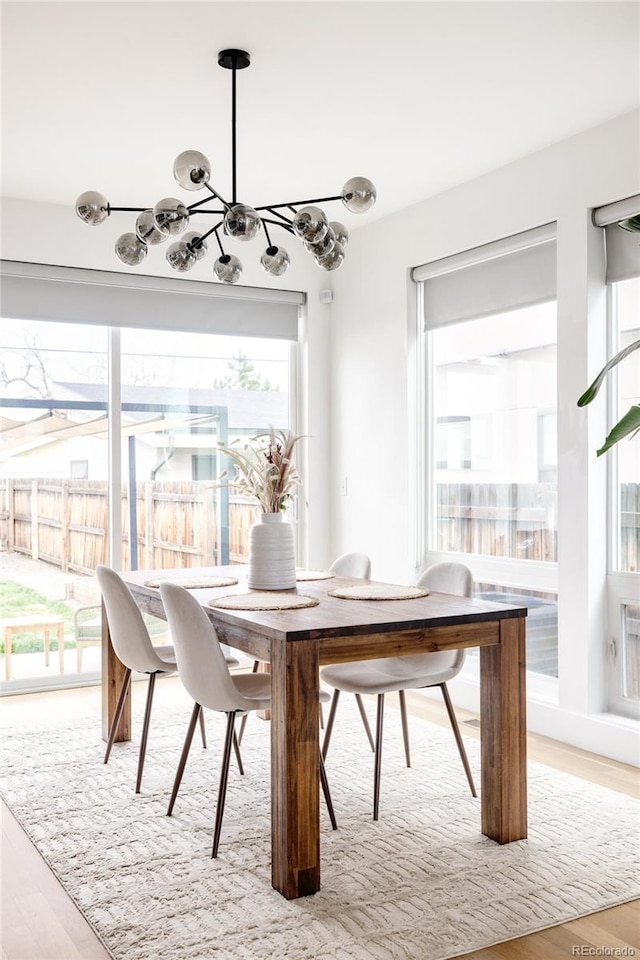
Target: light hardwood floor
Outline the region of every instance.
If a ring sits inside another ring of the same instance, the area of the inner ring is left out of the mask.
[[[2,863],[0,960],[108,960],[108,953],[6,806],[2,803]],[[618,947],[618,956],[640,956],[640,901],[634,901],[525,937],[464,955],[466,960],[566,960],[574,956],[606,956],[615,956],[613,950]],[[640,797],[639,770],[536,735],[530,735],[528,741],[530,758],[584,779],[636,797]],[[0,707],[0,719],[13,722],[36,711],[70,716],[82,714],[99,704],[99,688],[88,688],[80,690],[6,698]],[[439,702],[426,699],[418,694],[408,694],[409,712],[448,727],[445,711]],[[172,678],[157,685],[156,706],[185,697],[178,680]],[[473,715],[458,711],[458,716],[467,733],[478,737]],[[134,684],[134,709],[142,709],[146,684]]]

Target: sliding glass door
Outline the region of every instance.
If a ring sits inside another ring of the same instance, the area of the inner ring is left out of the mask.
[[[244,562],[255,506],[219,481],[224,464],[219,445],[243,440],[269,428],[295,428],[292,390],[299,295],[258,291],[211,293],[212,284],[178,283],[147,278],[5,263],[0,376],[1,421],[0,487],[2,493],[0,578],[3,618],[14,621],[3,649],[1,693],[96,681],[100,668],[100,597],[93,573],[97,564],[110,563],[118,569],[169,569]],[[108,327],[104,300],[130,295],[138,306],[113,315],[132,317],[132,326]],[[52,318],[33,320],[23,315],[42,314],[45,301],[51,306]],[[167,626],[149,621],[152,637],[160,640]],[[93,326],[80,320],[91,315],[92,302],[101,322]],[[61,323],[57,316],[67,309],[75,322]],[[174,324],[166,301],[174,305]],[[12,305],[19,318],[6,315]]]

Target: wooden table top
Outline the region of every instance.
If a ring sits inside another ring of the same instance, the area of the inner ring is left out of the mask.
[[[244,564],[193,569],[125,572],[121,575],[136,595],[159,600],[159,589],[145,585],[145,581],[160,578],[176,582],[190,574],[201,576],[237,576],[237,585],[215,588],[200,588],[190,590],[207,609],[216,623],[238,626],[272,639],[292,641],[404,631],[523,617],[527,615],[527,608],[477,599],[432,592],[426,597],[398,600],[347,600],[330,596],[330,591],[345,586],[363,584],[362,580],[342,577],[300,582],[294,592],[319,599],[318,606],[288,610],[242,610],[212,609],[206,605],[212,598],[248,592],[246,581],[247,568]],[[380,581],[367,581],[373,585]]]

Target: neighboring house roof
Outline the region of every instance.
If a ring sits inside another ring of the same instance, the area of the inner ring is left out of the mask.
[[[282,427],[288,423],[288,396],[285,392],[275,391],[208,389],[189,389],[140,385],[123,385],[121,390],[122,402],[129,403],[176,405],[218,406],[227,407],[229,428],[235,430],[256,430],[271,426]],[[86,400],[90,402],[107,402],[107,384],[52,382],[51,387],[54,400]]]
[[[286,427],[288,420],[288,394],[275,391],[211,390],[201,389],[186,390],[168,387],[130,386],[122,387],[122,402],[128,404],[158,404],[166,408],[161,412],[131,409],[122,412],[122,436],[132,436],[152,447],[164,446],[167,433],[172,433],[172,441],[176,446],[202,448],[208,435],[216,443],[221,437],[206,408],[226,407],[228,414],[228,439],[241,433],[249,434],[269,429]],[[108,426],[106,409],[65,409],[64,404],[70,401],[107,404],[107,385],[64,382],[51,382],[52,397],[43,402],[43,407],[7,406],[0,419],[1,463],[56,442],[77,437],[106,437]],[[185,406],[198,406],[201,412],[183,412]]]

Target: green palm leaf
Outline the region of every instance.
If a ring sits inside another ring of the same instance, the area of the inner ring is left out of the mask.
[[[578,399],[577,404],[580,407],[584,406],[591,402],[597,394],[608,372],[634,351],[640,348],[640,339],[629,345],[618,353],[605,365],[596,378],[582,396]]]
[[[629,410],[612,429],[606,438],[605,442],[601,448],[597,450],[597,456],[602,455],[620,440],[640,429],[640,405],[634,405]]]

